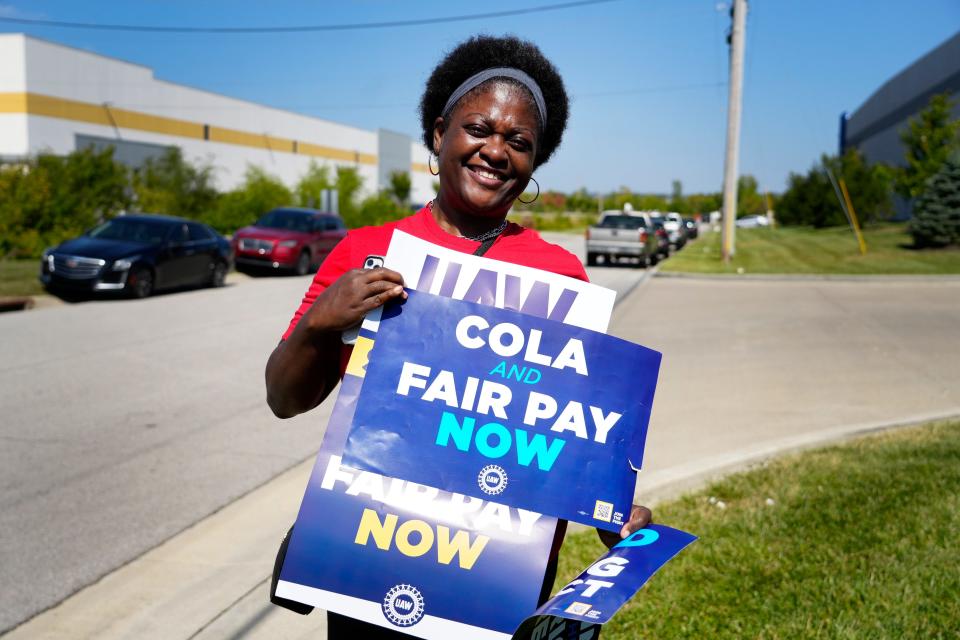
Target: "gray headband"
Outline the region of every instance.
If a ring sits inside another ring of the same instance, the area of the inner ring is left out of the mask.
[[[441,115],[445,118],[460,99],[470,91],[488,80],[495,78],[507,78],[512,79],[520,83],[529,90],[533,97],[539,114],[541,131],[545,128],[547,115],[545,101],[541,90],[533,78],[519,69],[508,67],[498,67],[484,70],[468,78],[451,94],[444,107]]]

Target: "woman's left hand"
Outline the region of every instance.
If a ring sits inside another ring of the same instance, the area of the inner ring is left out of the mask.
[[[612,548],[622,540],[638,530],[644,528],[652,522],[652,511],[645,506],[633,505],[629,519],[620,530],[619,534],[605,530],[597,529],[598,534],[600,539],[608,548]]]

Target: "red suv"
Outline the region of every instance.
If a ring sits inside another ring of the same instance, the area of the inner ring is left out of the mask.
[[[291,270],[298,275],[304,275],[321,262],[346,234],[346,228],[341,218],[335,214],[300,208],[280,208],[268,212],[253,225],[240,229],[233,236],[232,241],[237,269],[248,267],[262,267]]]

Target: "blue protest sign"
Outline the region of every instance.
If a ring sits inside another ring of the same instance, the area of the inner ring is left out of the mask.
[[[480,640],[506,640],[521,621],[536,607],[557,520],[499,504],[346,467],[335,452],[342,449],[363,378],[348,373],[345,378],[298,515],[278,584],[277,595],[425,638],[476,638]],[[362,349],[367,338],[361,337],[357,345]]]
[[[602,624],[606,622],[665,564],[698,538],[694,535],[666,526],[652,524],[628,537],[595,562],[538,609],[535,614],[543,616],[556,616],[586,622]]]
[[[384,310],[343,458],[345,465],[481,498],[491,497],[505,504],[617,531],[631,512],[636,470],[641,464],[646,433],[660,362],[660,353],[599,333],[512,311],[410,291],[407,301]]]

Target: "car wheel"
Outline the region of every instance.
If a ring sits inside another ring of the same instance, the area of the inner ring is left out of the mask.
[[[152,294],[154,287],[154,278],[153,273],[149,268],[143,267],[139,267],[128,276],[127,285],[131,297],[140,299],[148,297]]]
[[[587,266],[596,266],[598,262],[598,254],[593,252],[587,252]]]
[[[310,253],[307,251],[302,251],[299,256],[295,265],[294,270],[295,274],[299,276],[306,275],[310,269],[311,261]]]
[[[227,273],[227,266],[224,262],[218,261],[213,266],[209,277],[208,284],[209,287],[218,288],[224,286]]]

